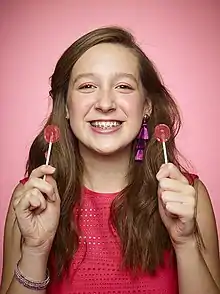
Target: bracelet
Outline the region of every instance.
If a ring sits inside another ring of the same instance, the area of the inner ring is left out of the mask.
[[[23,273],[19,270],[18,263],[14,272],[15,277],[17,281],[25,287],[31,290],[38,290],[36,291],[44,290],[46,289],[50,281],[49,271],[48,268],[46,272],[46,276],[45,280],[41,281],[34,281],[27,277],[23,275]]]

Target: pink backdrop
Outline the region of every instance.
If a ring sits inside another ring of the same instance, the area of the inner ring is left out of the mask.
[[[2,259],[2,240],[5,215],[12,190],[24,173],[24,168],[28,150],[31,142],[48,112],[48,79],[52,72],[56,61],[65,48],[83,33],[100,26],[112,24],[118,24],[130,29],[136,36],[145,51],[155,62],[166,83],[176,98],[182,111],[183,121],[183,127],[178,139],[178,145],[183,153],[191,162],[210,192],[218,223],[220,223],[220,202],[219,198],[220,184],[219,174],[220,154],[217,149],[220,145],[218,127],[220,112],[219,85],[220,69],[220,36],[219,32],[220,24],[220,1],[216,0],[157,0],[133,1],[113,0],[109,1],[97,0],[90,1],[82,0],[78,1],[70,0],[55,1],[31,0],[0,0],[0,132],[1,138],[0,155],[0,270]]]

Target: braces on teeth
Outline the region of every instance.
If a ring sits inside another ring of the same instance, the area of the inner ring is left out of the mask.
[[[115,127],[120,125],[120,123],[118,122],[96,122],[92,123],[93,126],[105,129]]]

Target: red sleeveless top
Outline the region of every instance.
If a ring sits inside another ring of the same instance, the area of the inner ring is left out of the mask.
[[[84,188],[82,195],[82,207],[75,212],[79,218],[79,223],[81,230],[79,248],[71,264],[69,276],[65,275],[58,282],[52,272],[51,275],[51,281],[47,289],[47,294],[105,294],[122,293],[126,294],[130,293],[167,294],[178,294],[178,281],[177,270],[175,262],[171,262],[170,255],[167,251],[164,256],[164,266],[158,268],[154,277],[145,273],[135,277],[127,271],[121,268],[122,260],[119,239],[113,228],[109,223],[110,209],[111,204],[117,193],[98,193]],[[189,182],[193,182],[195,176],[190,175]]]

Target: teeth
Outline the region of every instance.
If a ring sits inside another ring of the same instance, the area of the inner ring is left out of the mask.
[[[98,128],[106,129],[116,127],[120,125],[122,123],[118,121],[94,121],[90,123],[92,124],[91,125],[95,127],[100,127]]]

